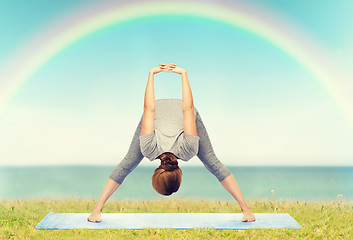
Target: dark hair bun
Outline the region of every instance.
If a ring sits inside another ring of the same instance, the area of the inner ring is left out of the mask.
[[[162,161],[161,165],[161,169],[162,168],[167,171],[172,171],[180,167],[178,167],[178,162],[174,160],[167,159],[167,160]]]
[[[179,168],[177,159],[176,158],[174,154],[170,153],[165,153],[159,158],[161,159],[161,163],[160,167],[166,171],[172,171]]]

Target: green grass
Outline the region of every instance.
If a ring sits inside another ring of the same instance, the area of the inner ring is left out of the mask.
[[[305,229],[263,229],[241,230],[219,230],[211,228],[205,229],[201,228],[195,229],[161,229],[147,228],[140,230],[120,230],[116,229],[98,230],[83,229],[63,230],[38,230],[34,228],[39,221],[51,211],[56,212],[90,212],[97,200],[85,199],[31,199],[29,200],[6,200],[0,201],[0,239],[134,239],[138,238],[143,239],[353,239],[353,203],[341,200],[329,202],[272,201],[246,201],[254,213],[289,213]],[[109,200],[105,205],[103,212],[125,213],[132,212],[158,212],[162,213],[173,212],[185,213],[190,212],[213,212],[236,213],[241,212],[237,202],[231,202],[204,200],[167,198],[159,201],[117,201]]]

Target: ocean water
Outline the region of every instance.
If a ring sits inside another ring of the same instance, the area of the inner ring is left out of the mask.
[[[353,167],[285,167],[281,166],[275,167],[259,167],[227,166],[234,176],[245,200],[290,200],[317,201],[338,200],[338,194],[342,194],[341,200],[353,201]],[[115,166],[35,166],[31,167],[0,167],[0,199],[20,199],[46,197],[58,199],[71,197],[90,198],[98,199],[109,175]],[[203,166],[182,166],[183,176],[181,186],[178,192],[168,196],[162,196],[153,189],[151,178],[156,167],[139,166],[131,172],[110,199],[121,200],[149,200],[167,198],[181,198],[204,199],[226,201],[236,201],[233,197],[226,191],[217,179]]]

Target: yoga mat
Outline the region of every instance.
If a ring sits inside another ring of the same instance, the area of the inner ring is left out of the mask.
[[[296,220],[287,213],[254,213],[256,221],[252,222],[243,222],[241,221],[243,214],[241,213],[101,213],[101,222],[97,223],[89,222],[87,219],[90,213],[58,213],[50,212],[34,227],[37,229],[70,229],[77,228],[100,229],[131,229],[154,228],[173,228],[178,229],[201,228],[232,229],[268,228],[293,228],[298,229],[303,228],[296,221]]]

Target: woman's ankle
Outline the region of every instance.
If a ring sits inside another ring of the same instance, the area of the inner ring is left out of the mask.
[[[93,210],[93,211],[97,211],[102,212],[102,208],[104,207],[95,206]]]

